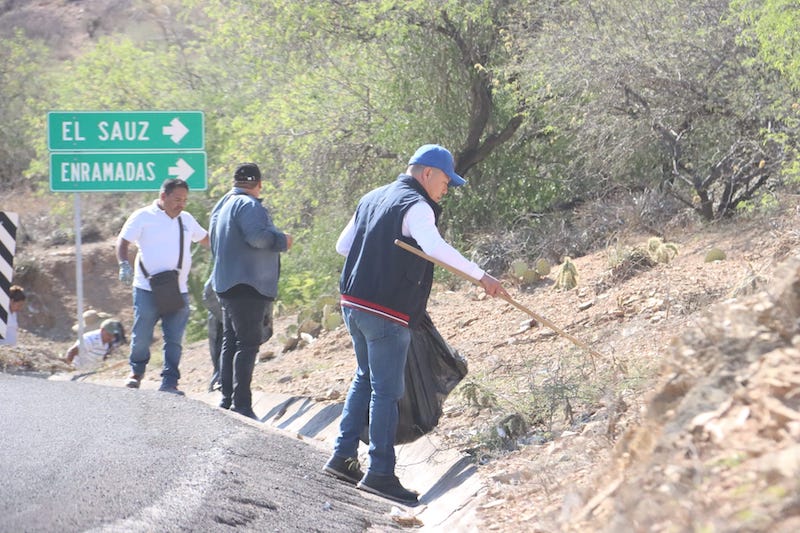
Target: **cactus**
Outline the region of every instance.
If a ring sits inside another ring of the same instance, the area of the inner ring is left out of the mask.
[[[647,249],[650,254],[655,254],[659,248],[663,245],[663,241],[658,237],[651,237],[647,242]]]
[[[541,277],[537,271],[533,269],[529,269],[522,273],[521,279],[524,284],[531,284],[541,279]]]
[[[725,252],[718,248],[713,248],[708,251],[705,257],[705,263],[716,261],[726,260],[726,256]]]
[[[522,260],[517,260],[511,263],[511,270],[513,275],[515,279],[521,279],[526,271],[530,269],[529,268],[526,262]]]
[[[534,269],[541,277],[547,276],[551,271],[551,267],[548,261],[543,258],[541,258],[536,261]]]
[[[577,286],[578,278],[578,273],[576,268],[570,257],[565,256],[564,261],[559,268],[559,270],[554,287],[554,289],[569,290]]]
[[[323,314],[322,325],[327,332],[335,329],[344,322],[338,310],[339,309],[338,305],[329,304],[325,304],[323,308]]]
[[[668,264],[678,253],[678,247],[673,243],[664,243],[659,237],[651,237],[647,243],[648,254],[654,262]]]
[[[540,273],[535,269],[530,268],[526,262],[522,260],[515,260],[510,266],[512,275],[515,280],[526,285],[532,284],[541,279]]]

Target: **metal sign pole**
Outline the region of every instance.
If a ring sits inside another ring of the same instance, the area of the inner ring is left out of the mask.
[[[83,319],[83,288],[82,265],[82,256],[81,245],[82,241],[81,234],[81,202],[80,193],[74,193],[74,217],[75,233],[76,255],[76,283],[78,330],[78,343],[79,353],[82,359],[85,353],[83,339],[84,326]]]

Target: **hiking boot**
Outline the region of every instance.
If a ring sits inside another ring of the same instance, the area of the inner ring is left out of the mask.
[[[179,390],[176,385],[168,385],[162,384],[159,388],[158,390],[162,392],[166,392],[180,396],[185,396],[184,392]]]
[[[232,400],[229,398],[225,398],[223,397],[219,404],[219,407],[226,410],[230,409],[232,404]]]
[[[418,493],[409,490],[403,487],[396,476],[392,474],[385,475],[370,473],[368,472],[361,481],[357,484],[357,488],[364,491],[404,504],[415,505],[418,503]]]
[[[143,377],[142,375],[131,374],[125,383],[125,387],[136,389],[140,388],[141,381]]]
[[[355,485],[365,476],[361,468],[358,459],[354,457],[350,458],[343,458],[334,454],[323,467],[323,471],[332,475],[341,480]]]

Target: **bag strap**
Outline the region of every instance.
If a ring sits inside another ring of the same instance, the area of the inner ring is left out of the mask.
[[[182,222],[180,215],[178,216],[179,232],[179,258],[178,263],[177,270],[180,271],[182,267],[182,263],[184,248],[184,234]]]
[[[184,250],[184,236],[182,220],[179,214],[178,218],[179,230],[179,257],[178,261],[177,270],[180,271],[182,267],[182,262]],[[139,262],[140,268],[145,277],[149,279],[151,277],[145,268],[140,257]]]

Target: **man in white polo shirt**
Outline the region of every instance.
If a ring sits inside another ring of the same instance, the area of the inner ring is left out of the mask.
[[[189,316],[188,275],[191,268],[191,242],[198,242],[207,247],[209,242],[208,234],[190,213],[184,211],[189,193],[189,186],[183,179],[168,178],[162,184],[159,198],[150,205],[136,210],[126,221],[118,237],[116,251],[119,264],[119,279],[124,283],[133,285],[134,320],[132,329],[130,356],[131,375],[126,382],[128,388],[139,388],[150,358],[150,348],[156,323],[161,320],[163,336],[163,362],[161,391],[184,395],[177,387],[180,376],[179,367],[182,350],[182,341]],[[183,299],[183,306],[175,311],[163,313],[158,310],[149,279],[154,274],[177,269],[179,290]],[[138,249],[133,271],[128,258],[130,243],[135,243]]]

